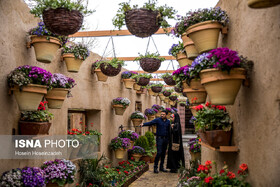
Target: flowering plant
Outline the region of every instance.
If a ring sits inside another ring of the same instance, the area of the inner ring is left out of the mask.
[[[67,77],[65,75],[57,73],[54,73],[51,78],[50,85],[51,88],[64,88],[69,89],[73,88],[76,84],[74,79]]]
[[[162,75],[161,74],[161,78],[167,78],[172,77],[172,74],[170,73],[166,73]]]
[[[76,171],[76,166],[69,160],[61,159],[63,160],[57,159],[53,160],[55,161],[48,161],[44,162],[41,168],[42,168],[45,173],[46,181],[47,183],[51,182],[52,183],[56,183],[60,186],[62,186],[66,184],[70,184],[74,182],[74,178]]]
[[[167,108],[165,109],[168,113],[172,113],[173,110],[171,108]]]
[[[78,59],[85,60],[90,54],[90,52],[88,48],[83,44],[71,44],[67,46],[65,46],[67,45],[63,46],[62,54],[71,53],[74,55],[76,59]]]
[[[21,112],[21,116],[20,120],[22,121],[35,122],[49,122],[52,118],[53,120],[53,114],[47,111],[45,107],[47,101],[43,101],[45,102],[40,102],[40,104],[37,111],[27,111]]]
[[[121,78],[124,79],[130,79],[133,75],[137,75],[139,73],[132,71],[125,71],[121,73]]]
[[[36,167],[26,167],[24,168],[23,168],[21,172],[22,172],[22,178],[24,186],[33,187],[44,187],[45,185],[45,175],[44,171],[40,168]]]
[[[178,111],[178,109],[174,107],[172,107],[171,110],[172,113],[177,113]]]
[[[195,109],[197,112],[196,118],[194,121],[196,129],[197,130],[209,131],[214,130],[221,130],[230,131],[232,126],[232,121],[224,106],[216,105],[212,105],[212,104],[208,102],[204,105],[206,106],[200,105],[196,106]]]
[[[151,107],[157,109],[159,111],[163,111],[165,108],[162,106],[155,104]]]
[[[144,55],[143,55],[139,53],[139,57],[135,58],[134,62],[135,61],[138,61],[145,58],[152,58],[160,60],[161,62],[165,60],[165,58],[160,57],[159,53],[150,53],[148,52]]]
[[[199,139],[197,138],[194,138],[190,139],[188,143],[190,147],[189,146],[189,151],[193,152],[194,153],[200,153],[201,151],[201,145],[199,143]]]
[[[189,77],[188,70],[190,66],[189,65],[185,65],[187,66],[181,67],[172,73],[173,77],[174,81],[175,79],[176,85],[176,86],[180,87],[185,80],[189,79]]]
[[[142,147],[138,146],[133,146],[133,148],[128,150],[129,153],[134,154],[139,154],[143,155],[145,152],[145,151]]]
[[[150,79],[151,77],[152,79],[152,75],[150,74],[143,73],[141,74],[134,74],[131,78],[136,80],[137,83],[141,77]]]
[[[163,87],[163,84],[161,83],[155,83],[151,84],[151,87]]]
[[[130,117],[132,119],[145,119],[146,118],[144,114],[139,111],[136,111],[132,113]]]
[[[163,93],[170,92],[168,93],[173,93],[174,91],[174,89],[164,89]]]
[[[102,60],[95,60],[97,61],[93,62],[92,67],[92,69],[99,69],[101,64],[102,64]]]
[[[195,11],[190,11],[185,15],[187,16],[177,16],[177,19],[178,21],[175,26],[171,33],[177,37],[181,36],[186,30],[189,27],[198,23],[206,21],[216,21],[223,25],[225,25],[229,23],[229,19],[228,16],[225,11],[221,10],[220,6],[215,8],[211,8],[209,9],[207,8],[203,9],[199,9]]]
[[[113,98],[112,104],[115,105],[123,105],[123,106],[125,109],[128,105],[129,107],[130,101],[128,98],[119,97],[114,99]]]
[[[184,70],[184,74],[187,75],[188,75],[188,82],[192,79],[198,79],[200,78],[199,74],[201,70],[205,69],[208,65],[212,63],[212,60],[208,58],[209,54],[210,53],[204,53],[195,58],[195,60],[194,60],[189,68]]]
[[[139,138],[139,136],[136,132],[129,130],[123,130],[119,133],[119,137],[122,138],[127,138],[131,140],[129,141],[134,141]]]
[[[35,66],[23,65],[25,66],[21,66],[13,70],[8,76],[8,83],[9,87],[14,87],[15,85],[22,86],[30,84],[49,85],[52,75],[51,73],[41,68]]]
[[[155,115],[157,112],[152,108],[149,108],[145,109],[144,113],[146,116],[151,115]]]
[[[22,175],[21,171],[18,167],[17,169],[13,169],[9,171],[7,171],[2,174],[0,182],[0,186],[9,187],[9,186],[16,187],[21,187],[23,186]]]
[[[131,146],[130,140],[129,138],[125,138],[115,137],[115,138],[111,140],[110,147],[113,150],[122,149],[126,149]]]
[[[176,57],[178,53],[183,52],[185,52],[185,49],[183,43],[179,41],[179,43],[177,44],[173,44],[169,50],[168,54],[173,56]]]

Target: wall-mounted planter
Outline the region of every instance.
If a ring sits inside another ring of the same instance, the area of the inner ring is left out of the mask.
[[[80,67],[83,61],[83,59],[75,58],[74,54],[70,53],[66,53],[62,55],[64,61],[65,61],[67,69],[68,72],[72,72],[76,73],[79,72]]]
[[[201,80],[199,79],[192,79],[190,82],[190,86],[189,87],[194,90],[199,90],[204,89],[204,86],[201,84]]]
[[[61,88],[53,88],[53,89],[48,91],[46,96],[45,97],[48,103],[48,107],[52,109],[61,109],[61,108],[66,97],[69,91],[69,89]]]
[[[14,94],[20,110],[23,111],[36,111],[38,108],[42,100],[44,95],[47,94],[47,87],[45,86],[33,84],[29,84],[25,86],[22,86],[21,91],[20,88],[17,86],[9,89],[14,93],[12,94]]]
[[[155,119],[155,115],[147,115],[149,121],[150,119],[150,121],[154,119]]]
[[[139,91],[141,90],[141,86],[136,83],[134,83],[133,88],[134,90]]]
[[[185,32],[182,36],[183,44],[187,54],[187,58],[190,59],[194,60],[199,54],[195,46],[193,41],[188,37],[187,36]]]
[[[175,101],[171,101],[170,99],[169,103],[171,106],[175,106],[176,102]]]
[[[116,116],[117,115],[123,115],[126,109],[123,105],[112,105],[113,109],[114,108]]]
[[[150,126],[152,127],[152,133],[156,134],[157,128],[157,126],[155,125]]]
[[[124,84],[127,89],[132,89],[135,82],[135,80],[133,79],[123,79]]]
[[[192,60],[188,59],[186,55],[187,54],[182,53],[178,53],[176,57],[177,60],[181,68],[182,67],[183,67],[187,65],[191,65],[192,64]]]
[[[165,103],[167,104],[169,102],[169,98],[167,96],[164,100]]]
[[[161,62],[159,59],[153,58],[142,58],[140,61],[140,65],[143,70],[147,72],[152,73],[156,71],[160,68]]]
[[[19,124],[20,134],[23,135],[44,135],[49,134],[49,130],[51,125],[51,123],[47,122],[35,122],[19,121],[18,124]]]
[[[119,149],[115,150],[115,158],[118,159],[123,159],[125,155],[126,151],[126,150],[122,148],[123,149]]]
[[[57,51],[61,46],[60,40],[57,38],[48,36],[40,36],[32,35],[31,38],[31,42],[30,44],[34,47],[36,58],[37,61],[45,63],[50,63],[54,58],[57,52]]]
[[[212,147],[217,148],[221,146],[229,146],[230,144],[231,135],[231,131],[217,130],[213,130],[211,131],[204,131],[206,132],[199,131],[198,133],[201,138],[202,142],[203,142],[211,146]]]
[[[103,72],[99,69],[95,69],[94,72],[96,73],[98,80],[99,81],[106,82],[108,78],[109,77],[102,73]]]
[[[190,89],[184,89],[183,92],[186,93],[187,98],[188,96],[189,101],[195,100],[194,98],[198,98],[196,99],[195,103],[198,104],[205,103],[207,95],[207,93],[205,89],[198,90],[194,90],[189,88]]]
[[[220,30],[221,30],[223,26],[219,23],[216,21],[207,21],[199,23],[198,23],[189,27],[186,31],[186,33],[191,39],[194,42],[195,46],[199,53],[207,52],[213,49],[217,48],[217,46]]]
[[[248,2],[248,6],[251,8],[265,8],[275,6],[279,4],[280,4],[280,0],[247,0]]]
[[[140,125],[143,121],[143,119],[131,119],[134,127],[136,127]]]
[[[245,69],[241,68],[235,68],[230,71],[230,73],[213,68],[214,69],[210,69],[202,70],[200,74],[201,80],[201,82],[205,88],[209,96],[210,100],[211,103],[217,105],[217,104],[222,105],[230,105],[234,104],[235,99],[238,93],[241,86],[243,80],[245,80],[246,76],[245,77],[246,72]]]

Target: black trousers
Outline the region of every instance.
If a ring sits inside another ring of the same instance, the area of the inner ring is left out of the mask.
[[[157,137],[156,139],[157,149],[157,153],[154,164],[154,168],[157,169],[158,169],[159,158],[161,160],[160,165],[160,169],[163,169],[166,152],[168,144],[168,140],[167,138]]]

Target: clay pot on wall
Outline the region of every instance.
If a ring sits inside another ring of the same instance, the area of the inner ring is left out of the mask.
[[[101,69],[95,69],[94,72],[96,73],[98,80],[99,81],[106,82],[108,78],[108,76],[106,76],[106,75],[102,73]]]
[[[199,54],[195,46],[193,41],[188,37],[187,36],[185,32],[182,36],[183,44],[187,54],[187,58],[190,59],[194,60]]]
[[[116,116],[117,115],[123,115],[126,109],[123,105],[112,105],[113,109],[114,108]]]
[[[53,88],[53,89],[48,91],[46,96],[45,97],[48,103],[48,107],[52,109],[61,109],[64,101],[69,91],[69,89],[61,88]]]
[[[155,115],[147,115],[149,121],[150,119],[150,121],[154,119],[155,119]]]
[[[132,89],[135,82],[134,79],[123,79],[124,84],[127,89]]]
[[[187,36],[190,37],[193,42],[194,42],[195,46],[199,53],[207,52],[213,49],[217,48],[217,46],[220,30],[221,30],[223,26],[219,23],[216,21],[203,21],[205,22],[198,23],[189,27],[186,31]]]
[[[213,68],[211,69],[202,70],[200,74],[201,80],[201,82],[205,88],[210,99],[210,102],[215,105],[233,105],[240,88],[243,80],[245,80],[246,76],[245,77],[246,72],[245,69],[241,68],[233,68],[229,73],[226,71],[222,71],[218,69]]]
[[[64,61],[65,61],[68,73],[69,72],[78,73],[81,65],[83,61],[83,59],[75,58],[74,54],[70,53],[66,53],[62,55]]]
[[[122,148],[123,149],[119,149],[115,150],[115,158],[118,159],[123,159],[125,155],[126,151],[126,150]]]
[[[202,142],[203,142],[213,147],[218,148],[221,146],[229,146],[230,144],[231,135],[231,131],[217,130],[214,130],[210,131],[204,131],[206,132],[199,131],[198,133],[201,138]]]
[[[139,91],[141,91],[141,86],[136,83],[135,82],[133,86],[134,90]]]
[[[134,127],[136,127],[140,125],[143,121],[143,119],[131,119]]]
[[[31,38],[31,45],[34,47],[36,58],[37,61],[45,63],[50,63],[54,58],[57,52],[57,51],[61,46],[60,40],[59,39],[54,37],[40,36],[32,35]]]
[[[132,157],[136,160],[134,161],[138,162],[142,156],[141,154],[132,154]]]
[[[45,135],[49,134],[49,130],[51,125],[51,123],[47,122],[34,122],[20,121],[18,122],[20,131],[20,135]]]
[[[159,97],[161,101],[164,101],[165,97],[163,94],[164,93],[159,93]]]
[[[280,4],[280,0],[247,0],[248,4],[249,7],[252,8],[263,8],[272,7],[277,5]]]
[[[176,58],[181,68],[182,67],[183,67],[187,65],[191,65],[192,64],[192,60],[190,60],[188,59],[186,54],[181,52],[177,54]]]
[[[36,111],[45,94],[47,94],[47,86],[45,86],[34,84],[29,84],[25,86],[20,87],[22,88],[20,90],[19,85],[9,89],[13,92],[13,93],[18,104],[20,110],[23,111]]]

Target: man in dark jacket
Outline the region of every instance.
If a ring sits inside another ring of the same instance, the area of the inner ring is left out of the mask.
[[[165,172],[167,172],[168,171],[164,169],[164,161],[168,144],[169,140],[169,136],[170,132],[169,133],[170,126],[170,122],[166,117],[168,113],[167,111],[162,111],[161,113],[161,117],[153,120],[140,125],[143,126],[148,126],[155,125],[157,126],[156,135],[157,154],[155,159],[154,166],[154,173],[158,173],[158,165],[159,159],[161,159],[160,166],[160,171]]]

